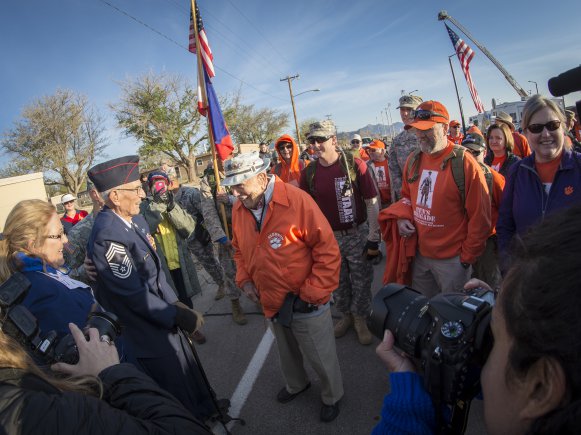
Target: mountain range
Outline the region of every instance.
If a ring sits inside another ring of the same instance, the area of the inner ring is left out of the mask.
[[[358,134],[364,137],[380,138],[385,136],[389,137],[394,136],[400,133],[403,129],[404,124],[401,122],[397,122],[390,125],[380,124],[368,124],[365,126],[353,131],[347,131],[339,132],[337,136],[340,141],[344,140],[349,141],[354,134]]]

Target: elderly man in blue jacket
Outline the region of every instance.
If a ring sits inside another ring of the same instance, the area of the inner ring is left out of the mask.
[[[89,170],[89,177],[105,201],[105,208],[96,216],[87,251],[97,270],[97,281],[96,298],[105,309],[116,314],[124,327],[123,336],[128,360],[150,376],[162,387],[179,399],[194,415],[203,421],[216,412],[211,392],[204,382],[200,369],[197,365],[182,330],[192,334],[199,326],[202,317],[177,300],[175,293],[167,281],[145,220],[138,212],[144,194],[139,179],[139,156],[126,156],[97,165]]]

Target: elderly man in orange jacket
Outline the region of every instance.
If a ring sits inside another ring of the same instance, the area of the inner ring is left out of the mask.
[[[338,404],[343,395],[343,384],[337,356],[330,307],[331,293],[339,286],[340,256],[338,245],[328,222],[313,199],[305,192],[273,175],[266,174],[270,162],[264,161],[255,152],[242,154],[224,163],[226,177],[222,184],[230,187],[238,200],[233,207],[233,244],[237,269],[236,283],[250,299],[260,303],[276,338],[282,372],[287,385],[276,395],[279,403],[287,403],[311,386],[303,364],[303,358],[309,362],[321,380],[321,421],[328,422],[334,420],[339,412]]]

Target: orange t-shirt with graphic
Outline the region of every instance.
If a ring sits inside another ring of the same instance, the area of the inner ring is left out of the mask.
[[[495,170],[499,172],[506,159],[506,154],[502,155],[504,156],[497,157],[495,156],[492,161],[490,167]]]
[[[391,192],[390,179],[388,167],[388,161],[389,160],[385,159],[379,162],[373,161],[377,183],[380,195],[381,202],[389,204],[391,201]]]
[[[423,256],[436,259],[448,259],[459,255],[462,262],[473,264],[482,253],[491,231],[491,203],[487,185],[483,173],[474,157],[468,153],[464,153],[465,195],[465,202],[463,203],[449,163],[442,169],[443,159],[453,151],[453,143],[448,142],[448,146],[443,150],[432,155],[420,153],[418,179],[410,184],[407,163],[403,174],[402,201],[407,201],[413,211],[414,223],[418,236],[418,249]]]

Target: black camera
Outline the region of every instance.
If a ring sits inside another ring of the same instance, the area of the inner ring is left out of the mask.
[[[463,429],[458,428],[465,424],[471,399],[480,391],[480,372],[490,352],[492,345],[490,326],[491,309],[494,304],[494,292],[482,289],[477,289],[463,293],[443,293],[429,299],[413,289],[399,284],[387,284],[373,298],[370,322],[370,329],[379,339],[383,339],[384,331],[389,328],[395,338],[395,345],[415,360],[418,368],[423,377],[426,390],[430,393],[438,412],[443,412],[439,416],[439,426],[448,428],[440,433],[463,433]]]
[[[26,307],[20,304],[25,298],[31,285],[27,278],[22,273],[16,272],[0,286],[0,327],[4,333],[16,340],[26,348],[31,350],[34,357],[40,357],[42,363],[51,364],[58,362],[64,362],[70,364],[76,364],[79,360],[79,354],[72,335],[68,334],[60,338],[54,330],[44,334],[39,330],[38,321]],[[85,329],[96,328],[99,332],[99,336],[106,336],[112,343],[121,333],[121,327],[117,318],[114,314],[106,312],[94,312],[89,314]]]

